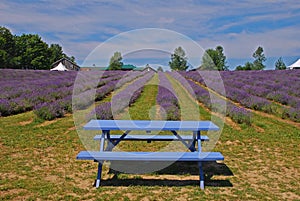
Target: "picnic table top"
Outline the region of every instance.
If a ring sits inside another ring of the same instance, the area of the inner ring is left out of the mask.
[[[86,130],[150,130],[168,130],[173,131],[171,130],[177,131],[179,130],[184,131],[202,131],[215,130],[219,130],[219,127],[210,121],[168,121],[148,120],[90,120],[83,128]]]

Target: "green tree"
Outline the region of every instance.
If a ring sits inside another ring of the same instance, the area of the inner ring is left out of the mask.
[[[157,70],[158,71],[163,72],[163,69],[160,65]]]
[[[187,70],[188,67],[187,62],[187,58],[185,52],[182,47],[179,46],[179,47],[174,50],[174,54],[171,55],[171,62],[170,60],[169,65],[172,70],[179,71],[183,71]]]
[[[262,63],[266,61],[266,58],[264,54],[263,53],[263,48],[259,46],[253,54],[254,59],[255,59],[253,63],[249,62],[247,62],[244,66],[238,65],[235,70],[263,70],[265,67],[264,63]]]
[[[115,52],[113,56],[112,56],[110,60],[109,67],[108,69],[111,70],[121,70],[123,65],[121,53],[119,52]]]
[[[221,71],[228,70],[228,66],[226,64],[226,57],[224,54],[224,50],[222,46],[218,46],[214,49],[207,49],[204,54],[202,58],[202,62],[201,69],[206,70],[217,70]]]
[[[275,65],[275,69],[278,70],[285,70],[286,68],[286,66],[281,57],[276,61]]]
[[[14,38],[9,29],[8,29],[4,27],[0,26],[0,68],[12,68],[14,64],[14,57],[15,51],[15,43]]]
[[[50,64],[48,46],[44,41],[42,41],[41,37],[36,34],[24,34],[16,37],[16,41],[17,57],[17,63],[16,67],[18,68],[27,69],[45,69],[45,70],[50,68]]]
[[[254,60],[253,65],[253,69],[251,70],[263,70],[265,67],[266,66],[262,63],[266,61],[266,58],[264,54],[263,55],[263,51],[264,51],[262,47],[259,46],[255,52],[254,52],[252,56],[256,59]]]
[[[49,63],[51,64],[60,59],[64,57],[65,56],[63,52],[62,47],[58,44],[51,44],[48,50],[49,52]]]
[[[245,62],[247,63],[243,66],[239,65],[240,66],[237,66],[235,70],[253,70],[254,66],[253,63],[249,62]]]
[[[64,57],[69,59],[75,63],[75,57],[69,57],[62,51],[62,47],[57,44],[51,44],[50,47],[43,41],[39,35],[35,34],[23,34],[20,36],[12,35],[9,29],[0,26],[0,68],[6,68],[29,69],[49,69],[51,64],[57,60]]]

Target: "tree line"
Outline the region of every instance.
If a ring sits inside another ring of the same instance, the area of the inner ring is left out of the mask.
[[[222,46],[218,46],[214,49],[207,49],[202,57],[201,64],[198,68],[200,70],[213,70],[224,71],[229,70],[229,66],[227,64],[226,57],[224,53],[224,49]],[[169,62],[169,66],[171,70],[180,71],[186,71],[189,67],[188,63],[188,59],[185,52],[183,48],[179,46],[175,49],[173,54],[171,54],[171,59]],[[259,46],[252,55],[255,61],[251,62],[246,62],[245,65],[240,65],[235,68],[235,70],[262,70],[266,67],[264,63],[266,60],[264,53],[263,47]],[[111,57],[109,65],[109,70],[120,70],[123,64],[122,61],[122,56],[120,52],[115,52],[113,56]],[[286,66],[281,57],[275,62],[275,69],[280,70],[286,69]],[[160,67],[159,71],[162,71],[162,68]]]
[[[37,34],[22,34],[21,36],[13,35],[10,30],[4,27],[0,26],[0,68],[25,69],[32,69],[49,70],[51,64],[58,60],[62,58],[67,58],[75,63],[75,59],[73,56],[69,57],[63,52],[62,47],[58,44],[51,44],[49,45],[41,39],[41,37]]]

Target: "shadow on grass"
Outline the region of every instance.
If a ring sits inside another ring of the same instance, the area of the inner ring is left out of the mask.
[[[103,180],[101,182],[101,186],[199,186],[199,179],[190,179],[189,175],[190,176],[195,175],[199,176],[199,169],[197,163],[193,162],[176,162],[168,167],[156,172],[152,173],[153,175],[181,175],[180,178],[175,180],[173,176],[171,179],[157,177],[157,178],[150,179],[138,177],[130,178],[126,176],[122,178],[118,177],[120,172],[110,169],[109,173],[113,173],[115,174],[111,179]],[[205,186],[224,187],[231,187],[233,186],[229,179],[213,179],[212,176],[233,176],[232,171],[224,163],[210,162],[204,162],[203,165],[203,169],[205,176]],[[182,175],[186,175],[188,179],[184,179]]]

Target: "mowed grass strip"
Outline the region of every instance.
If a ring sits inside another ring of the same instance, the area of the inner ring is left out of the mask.
[[[156,100],[158,89],[157,82],[158,84],[158,76],[156,73],[153,77],[144,87],[141,95],[133,105],[125,110],[123,114],[120,115],[118,119],[123,119],[142,120],[151,120],[158,119],[157,109]]]
[[[156,98],[158,91],[158,75],[156,74],[144,87],[143,91],[141,95],[136,102],[124,111],[117,119],[136,120],[156,120],[160,119],[159,110],[158,106],[156,102]],[[124,141],[119,144],[116,150],[127,151],[156,151],[166,146],[165,142],[150,143],[139,141],[132,142]],[[145,131],[133,131],[129,134],[146,134]],[[158,134],[153,132],[152,134]]]
[[[199,107],[195,99],[194,101],[182,85],[173,78],[171,76],[167,75],[167,77],[169,80],[176,94],[175,94],[178,99],[180,108],[181,116],[181,120],[200,120],[200,112]]]

